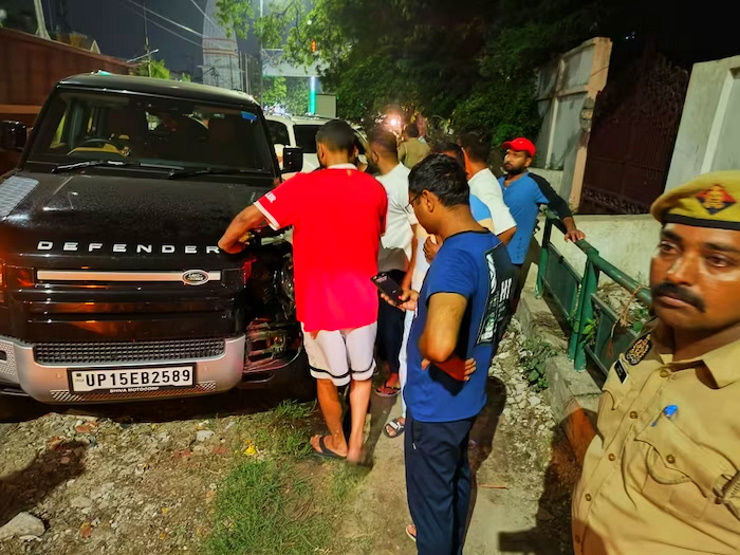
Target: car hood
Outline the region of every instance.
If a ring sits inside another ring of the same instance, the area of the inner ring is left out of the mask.
[[[118,261],[133,258],[153,261],[178,256],[197,258],[208,255],[209,259],[228,259],[227,255],[219,253],[216,246],[225,229],[236,214],[273,187],[272,179],[259,177],[250,184],[207,181],[149,179],[92,175],[57,176],[52,174],[20,172],[0,184],[0,255],[6,263],[13,258],[35,259],[104,258]]]

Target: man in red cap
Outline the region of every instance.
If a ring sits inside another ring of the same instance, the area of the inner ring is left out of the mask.
[[[502,144],[506,151],[503,167],[505,175],[499,178],[504,200],[516,222],[516,231],[511,241],[507,246],[512,263],[520,269],[525,260],[532,235],[534,232],[540,205],[547,205],[559,215],[566,229],[565,240],[574,242],[585,238],[585,234],[577,228],[568,204],[557,194],[545,179],[528,171],[536,152],[535,145],[528,139],[520,137]]]

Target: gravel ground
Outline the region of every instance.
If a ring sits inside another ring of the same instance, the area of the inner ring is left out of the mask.
[[[34,554],[64,555],[201,553],[202,542],[212,529],[210,506],[222,481],[240,457],[248,456],[250,437],[255,437],[253,412],[271,409],[278,403],[261,393],[237,392],[228,395],[195,400],[50,412],[47,407],[34,406],[15,423],[0,425],[0,529],[21,512],[41,520],[23,519],[14,537],[0,541],[2,555]],[[465,555],[508,553],[570,553],[570,494],[578,469],[567,442],[541,395],[529,388],[521,369],[522,338],[516,321],[503,342],[489,374],[489,403],[474,427],[470,448],[471,463],[477,471],[477,494]],[[399,411],[399,400],[374,397],[370,429],[373,467],[361,481],[352,504],[338,522],[338,535],[358,539],[357,548],[343,553],[410,553],[414,548],[403,531],[408,519],[405,496],[402,440],[382,437],[382,425]]]

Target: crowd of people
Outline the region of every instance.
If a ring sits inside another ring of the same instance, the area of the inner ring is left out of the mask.
[[[351,126],[333,119],[316,134],[320,170],[287,180],[236,216],[218,245],[228,254],[242,251],[246,232],[260,226],[293,227],[296,310],[328,433],[310,439],[315,454],[359,464],[363,461],[363,434],[376,370],[383,376],[375,395],[390,397],[401,392],[402,414],[384,425],[388,438],[404,437],[407,496],[412,522],[406,529],[421,554],[462,554],[472,489],[467,447],[472,424],[486,403],[487,373],[516,303],[524,278],[522,271],[541,205],[549,205],[563,221],[567,242],[584,239],[567,204],[542,177],[528,171],[537,151],[531,140],[520,137],[504,143],[503,176],[497,179],[487,164],[492,148],[491,136],[481,131],[464,132],[457,143],[427,145],[413,124],[406,128],[402,144],[383,127],[370,131],[367,171],[357,169],[357,147]],[[737,418],[719,414],[703,444],[691,445],[691,431],[709,430],[705,416],[697,409],[734,394],[735,377],[729,363],[740,338],[740,257],[740,174],[700,179],[657,200],[652,212],[664,227],[651,275],[657,320],[616,363],[608,379],[598,418],[599,433],[588,453],[574,500],[573,542],[578,554],[625,553],[736,553],[740,528],[740,450],[737,446]],[[344,409],[350,411],[351,429],[342,427]],[[698,457],[693,465],[679,459],[683,453]],[[650,478],[657,481],[651,492],[644,488]],[[346,409],[339,392],[348,387]],[[721,187],[720,196],[706,193],[712,187]],[[686,507],[673,506],[673,500],[690,502]],[[701,385],[707,392],[691,397]]]

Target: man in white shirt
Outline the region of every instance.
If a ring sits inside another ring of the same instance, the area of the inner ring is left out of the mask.
[[[460,138],[460,145],[463,149],[465,161],[465,168],[471,193],[484,202],[490,210],[494,228],[494,232],[504,244],[508,244],[516,231],[516,223],[504,201],[500,186],[497,179],[488,166],[488,161],[491,151],[491,137],[484,133],[477,131],[469,131],[462,134]]]
[[[412,244],[417,225],[416,219],[408,201],[408,177],[410,170],[400,163],[397,152],[395,136],[389,131],[382,129],[375,129],[369,134],[370,157],[379,174],[376,178],[384,187],[388,196],[388,208],[385,233],[382,239],[378,265],[379,272],[385,272],[397,283],[401,285],[413,257]],[[400,391],[399,368],[399,358],[404,332],[404,312],[381,301],[379,308],[377,342],[378,356],[386,362],[389,371],[386,381],[376,392],[379,396],[394,396]]]

